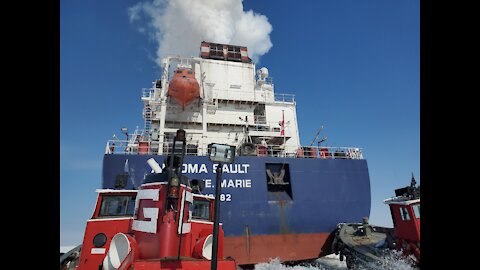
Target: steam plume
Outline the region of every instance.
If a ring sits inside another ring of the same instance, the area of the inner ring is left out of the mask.
[[[242,0],[156,0],[152,2],[141,2],[129,8],[128,12],[131,23],[139,23],[138,31],[148,34],[158,45],[156,62],[161,66],[161,59],[168,55],[198,56],[201,41],[247,46],[249,55],[256,63],[260,56],[268,52],[272,45],[269,34],[273,29],[266,16],[249,11],[244,11]]]

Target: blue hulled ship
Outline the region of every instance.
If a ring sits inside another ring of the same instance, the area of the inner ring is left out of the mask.
[[[249,57],[247,47],[201,42],[200,57],[166,57],[163,61],[163,71],[160,79],[153,82],[152,88],[142,89],[144,128],[131,131],[122,127],[123,135],[115,136],[107,142],[103,165],[103,189],[137,189],[153,171],[146,161],[152,158],[159,164],[165,164],[165,159],[171,151],[175,134],[178,129],[186,130],[186,154],[183,165],[183,174],[189,178],[203,180],[205,187],[201,193],[208,195],[214,195],[216,165],[208,159],[207,152],[209,143],[221,143],[237,146],[237,156],[234,164],[224,164],[222,169],[221,220],[225,234],[224,255],[233,257],[240,264],[254,264],[278,257],[283,261],[294,261],[318,258],[331,252],[331,242],[336,225],[341,222],[359,222],[370,214],[370,183],[367,164],[359,147],[327,147],[321,145],[322,139],[316,145],[302,146],[299,138],[295,96],[290,94],[278,94],[274,92],[274,84],[265,67],[258,69]],[[212,215],[206,213],[195,218],[211,222]]]

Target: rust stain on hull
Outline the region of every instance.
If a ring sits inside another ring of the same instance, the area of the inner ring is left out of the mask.
[[[233,237],[224,237],[224,256],[234,258],[238,264],[242,265],[247,264],[254,264],[262,262],[269,262],[270,259],[278,257],[282,261],[291,261],[313,259],[330,254],[330,248],[333,233],[315,233],[313,234],[292,234],[270,235],[249,235],[249,245],[248,252],[245,246],[246,242],[245,236]]]
[[[285,214],[285,207],[287,203],[286,201],[278,201],[279,211],[279,215],[280,221],[279,219],[280,225],[280,233],[282,234],[286,234],[291,233]]]

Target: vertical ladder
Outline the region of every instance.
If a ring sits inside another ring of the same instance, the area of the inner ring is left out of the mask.
[[[152,118],[152,116],[153,112],[152,112],[149,104],[146,104],[144,110],[145,128],[144,127],[145,133],[149,133],[151,128]]]
[[[151,120],[146,120],[145,123],[145,131],[146,133],[150,132],[151,126]]]

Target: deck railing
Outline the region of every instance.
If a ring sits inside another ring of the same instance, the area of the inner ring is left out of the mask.
[[[295,146],[271,145],[265,146],[261,144],[256,144],[254,150],[246,154],[240,154],[241,150],[237,146],[237,155],[267,157],[303,158],[338,159],[364,159],[362,149],[356,147],[306,146],[297,147]],[[105,154],[145,155],[146,154],[154,155],[159,153],[160,148],[165,156],[172,151],[173,144],[171,141],[162,143],[161,148],[159,142],[115,140],[108,140],[106,147]],[[186,155],[203,156],[207,154],[207,146],[203,147],[199,144],[189,142],[186,145]]]
[[[275,94],[274,97],[276,102],[286,102],[291,103],[295,102],[295,95],[291,94]]]

